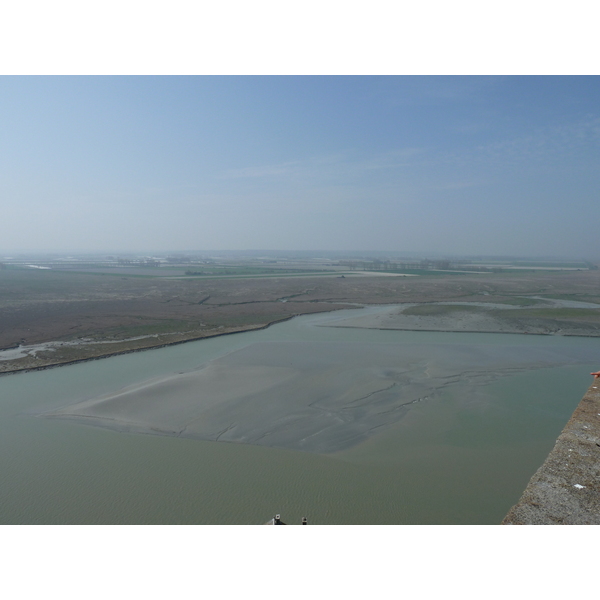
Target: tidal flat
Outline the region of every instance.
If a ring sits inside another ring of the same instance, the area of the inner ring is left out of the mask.
[[[328,454],[348,449],[394,425],[406,415],[411,405],[438,397],[448,388],[465,397],[475,397],[478,389],[501,377],[529,370],[556,367],[588,360],[588,356],[576,349],[557,351],[552,349],[499,345],[450,344],[446,345],[359,342],[260,341],[211,361],[200,369],[143,381],[110,394],[45,413],[45,417],[62,418],[124,431],[226,442],[232,442]]]

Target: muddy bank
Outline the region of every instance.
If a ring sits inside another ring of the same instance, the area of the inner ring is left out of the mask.
[[[95,343],[63,345],[58,341],[57,345],[57,356],[49,358],[36,356],[37,350],[33,346],[32,355],[27,354],[23,357],[15,359],[8,358],[0,362],[0,376],[25,372],[42,370],[138,352],[172,346],[205,339],[265,329],[275,324],[290,320],[294,316],[262,325],[239,328],[224,328],[216,332],[208,332],[202,335],[182,336],[155,336],[160,339],[146,339],[143,344],[137,340],[132,341],[116,342],[112,344],[112,350]],[[114,346],[118,347],[124,345],[132,347],[125,349],[114,350]],[[66,349],[69,354],[61,357],[60,352]],[[20,351],[18,347],[10,349],[11,353]],[[52,343],[46,343],[39,346],[48,346]],[[81,356],[72,358],[73,354]],[[164,341],[165,337],[170,339]]]
[[[501,333],[595,337],[600,337],[600,306],[592,303],[530,298],[522,297],[523,302],[531,301],[531,306],[517,306],[504,304],[473,302],[466,303],[444,302],[416,304],[408,303],[391,306],[378,313],[352,316],[336,323],[335,327],[423,331],[489,333]]]
[[[588,390],[557,440],[555,445],[544,463],[531,479],[520,500],[509,512],[501,524],[511,525],[548,524],[600,524],[600,381],[596,380]]]

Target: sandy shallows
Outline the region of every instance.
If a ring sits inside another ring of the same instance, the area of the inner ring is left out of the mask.
[[[588,358],[536,348],[500,345],[414,345],[390,343],[265,342],[253,344],[209,363],[202,369],[144,382],[109,395],[85,401],[47,413],[46,417],[72,419],[85,423],[126,431],[178,436],[205,440],[237,442],[324,453],[330,453],[348,448],[401,419],[414,403],[431,399],[448,385],[460,386],[469,398],[474,389],[503,375],[528,369],[579,362]]]
[[[587,321],[570,320],[568,312],[561,317],[556,311],[553,316],[547,316],[535,311],[541,308],[562,309],[599,309],[600,305],[586,302],[547,299],[536,297],[528,297],[528,299],[537,300],[538,304],[527,306],[472,302],[465,303],[453,302],[434,302],[423,304],[401,304],[385,307],[378,311],[353,315],[322,326],[367,329],[454,332],[551,334],[586,336],[598,336],[599,331],[594,316],[587,315]]]
[[[504,309],[508,312],[512,307],[503,306],[494,304],[487,307],[473,303],[466,305],[464,312],[458,311],[448,315],[426,316],[403,314],[404,309],[416,305],[410,304],[391,306],[376,313],[350,317],[323,326],[353,328],[428,331],[521,333],[523,329],[487,314],[489,308]]]

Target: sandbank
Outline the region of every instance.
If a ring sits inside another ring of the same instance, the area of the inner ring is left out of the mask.
[[[591,336],[596,337],[600,335],[598,328],[589,324],[581,326],[574,323],[558,322],[553,320],[535,318],[535,306],[526,307],[503,304],[470,302],[466,303],[452,302],[437,302],[428,304],[406,303],[383,307],[377,313],[370,312],[360,315],[353,315],[322,326],[390,330],[489,333],[509,333],[518,334]],[[599,309],[600,305],[591,303],[560,300],[540,299],[547,308],[590,308]],[[436,314],[428,315],[410,314],[409,308],[416,307],[451,307],[453,310],[447,314]],[[519,318],[512,318],[512,313],[519,309]],[[533,312],[531,318],[526,314],[529,309]]]
[[[204,368],[144,382],[102,397],[91,399],[47,413],[45,417],[66,419],[116,430],[208,440],[251,444],[328,454],[347,449],[399,422],[412,406],[440,394],[449,386],[454,386],[467,398],[473,398],[477,388],[505,375],[536,368],[588,363],[589,355],[575,348],[558,351],[527,346],[489,345],[420,345],[392,343],[288,342],[272,341],[256,343],[209,362]]]

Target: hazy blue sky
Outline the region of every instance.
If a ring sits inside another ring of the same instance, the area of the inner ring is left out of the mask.
[[[465,254],[553,255],[600,258],[598,235],[600,172],[600,77],[415,77],[403,76],[299,77],[0,77],[0,248],[3,252],[27,249],[55,251],[240,249],[373,250]]]

